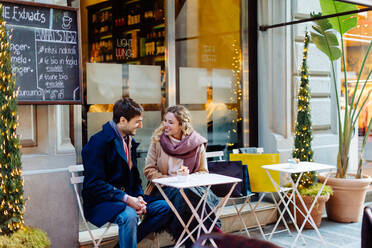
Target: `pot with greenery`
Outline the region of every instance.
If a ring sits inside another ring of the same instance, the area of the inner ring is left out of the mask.
[[[17,247],[38,248],[45,248],[50,247],[50,242],[46,234],[37,229],[24,226],[24,208],[25,200],[23,197],[23,183],[19,138],[16,133],[16,129],[18,125],[17,106],[17,93],[15,90],[15,81],[12,72],[12,68],[10,54],[10,43],[11,35],[8,36],[8,31],[6,30],[5,23],[2,18],[2,6],[0,3],[0,100],[0,158],[0,247],[5,248]]]
[[[326,206],[328,218],[340,222],[355,222],[359,221],[360,215],[365,197],[366,190],[371,182],[371,179],[362,175],[363,152],[358,164],[357,174],[348,173],[349,161],[349,153],[352,137],[356,135],[355,130],[361,110],[365,107],[372,91],[366,92],[366,98],[363,100],[362,96],[365,91],[368,80],[371,75],[372,71],[364,66],[372,46],[372,41],[369,45],[361,66],[357,81],[352,89],[349,89],[347,77],[346,59],[343,35],[351,29],[357,26],[357,14],[354,15],[347,15],[326,19],[316,20],[311,33],[312,40],[318,49],[325,53],[331,62],[332,70],[332,80],[335,92],[337,111],[338,137],[339,145],[337,159],[337,171],[334,176],[328,180],[327,184],[332,186],[334,193],[330,198]],[[327,15],[349,11],[357,10],[357,6],[352,4],[344,3],[333,0],[319,0],[323,15]],[[344,104],[344,113],[342,113],[336,78],[336,71],[334,62],[341,58],[344,74],[344,87],[345,91]],[[372,120],[369,120],[367,131],[362,146],[362,151],[364,151],[366,140],[372,125]],[[362,70],[369,70],[365,80],[361,80]],[[341,45],[339,43],[337,33],[340,35]],[[351,96],[349,101],[349,92],[352,92]],[[312,16],[320,16],[319,15],[312,14]],[[360,87],[359,96],[357,92]],[[324,180],[323,176],[319,179]]]
[[[326,202],[328,201],[333,192],[332,187],[325,185],[312,210],[310,214],[316,225],[319,229],[322,219],[322,214],[323,214]],[[311,186],[306,188],[299,189],[299,191],[307,209],[310,209],[315,197],[322,186],[322,183],[316,183]],[[296,218],[297,226],[301,227],[305,219],[304,214],[306,212],[301,202],[297,196],[296,198],[296,208],[300,208],[296,212]],[[304,225],[304,229],[313,229],[313,228],[308,219]],[[291,203],[291,211],[293,214],[293,206]]]

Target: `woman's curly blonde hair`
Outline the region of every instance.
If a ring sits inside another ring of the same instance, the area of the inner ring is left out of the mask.
[[[168,113],[173,113],[180,124],[181,126],[182,136],[186,136],[190,135],[193,131],[193,129],[191,123],[191,117],[190,113],[188,109],[182,105],[177,105],[173,106],[169,106],[165,112],[164,116]],[[160,140],[160,136],[164,133],[164,127],[163,120],[160,125],[153,133],[152,138],[152,142],[156,143]]]

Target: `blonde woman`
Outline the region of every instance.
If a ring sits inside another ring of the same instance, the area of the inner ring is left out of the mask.
[[[164,177],[175,176],[179,170],[185,170],[185,166],[190,174],[195,173],[208,173],[207,161],[205,155],[207,140],[198,133],[192,129],[190,112],[183,105],[176,105],[168,108],[164,114],[162,124],[153,132],[152,141],[146,159],[146,165],[144,170],[144,174],[150,182],[145,192],[146,194],[159,195],[158,191],[151,182],[154,179]],[[191,215],[191,211],[176,188],[169,187],[164,189],[167,196],[177,209],[186,222]],[[195,187],[184,191],[195,206],[196,206],[206,189],[205,187]],[[167,231],[177,240],[183,229],[175,215],[167,226]],[[218,203],[218,198],[210,191],[207,200],[207,207],[209,213]],[[210,226],[214,218],[214,214],[205,222],[206,226]],[[190,239],[185,243],[186,247],[191,246],[192,243]],[[195,220],[191,225],[191,231],[193,226],[196,226],[197,222]],[[220,222],[216,225],[220,228]]]

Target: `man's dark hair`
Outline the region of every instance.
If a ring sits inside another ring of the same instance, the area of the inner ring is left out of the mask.
[[[116,102],[113,109],[113,120],[116,124],[120,122],[120,117],[125,117],[128,122],[134,117],[142,114],[143,110],[142,106],[129,97],[124,97]]]

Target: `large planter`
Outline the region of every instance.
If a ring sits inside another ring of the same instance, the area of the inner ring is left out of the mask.
[[[314,221],[316,226],[319,228],[322,220],[322,214],[324,210],[325,204],[328,200],[329,199],[329,195],[322,195],[320,196],[319,196],[311,212],[311,217],[312,217]],[[311,206],[313,202],[315,197],[313,196],[309,196],[303,195],[302,198],[308,210]],[[296,217],[297,227],[301,227],[305,219],[305,217],[300,213],[298,209],[297,209],[296,213]],[[303,206],[298,197],[296,197],[296,206],[299,208],[301,212],[306,214],[306,213]],[[304,229],[313,229],[313,227],[310,223],[309,218],[305,224]],[[293,204],[291,204],[290,209],[291,207],[291,212],[294,213],[293,208]]]
[[[328,180],[326,184],[332,187],[334,193],[326,204],[326,210],[328,219],[339,222],[347,223],[352,222],[358,222],[360,219],[362,209],[365,199],[366,191],[371,182],[371,178],[363,175],[361,179],[355,179],[355,174],[348,174],[350,178],[343,179],[341,178],[335,178],[333,174]],[[325,178],[324,176],[319,176],[319,181],[324,182]]]

